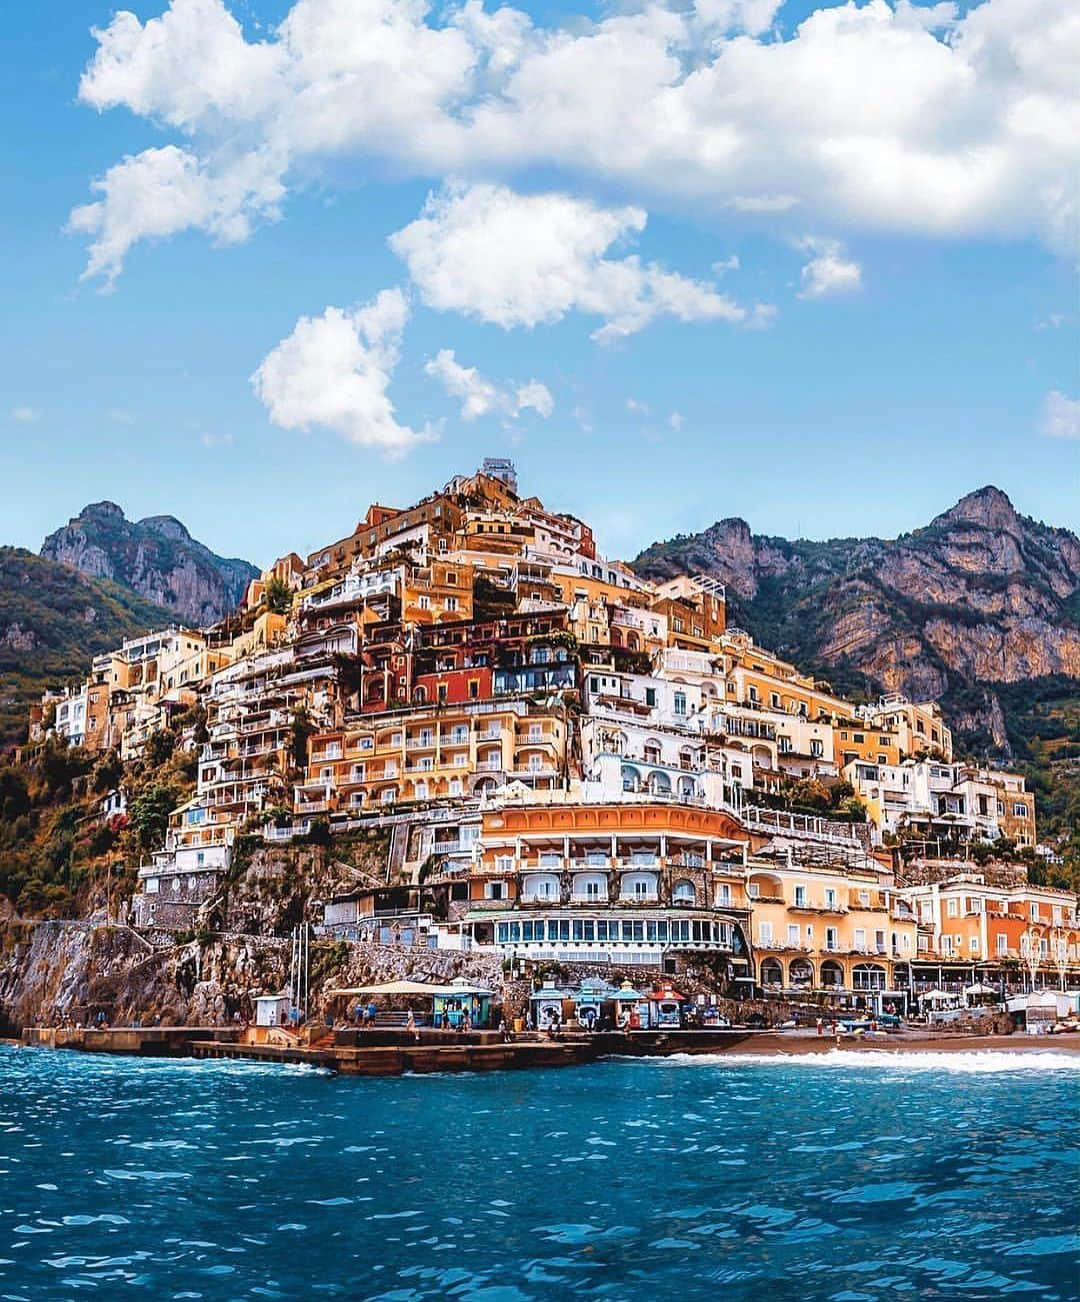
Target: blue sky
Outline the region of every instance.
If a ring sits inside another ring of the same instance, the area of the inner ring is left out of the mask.
[[[346,533],[372,499],[404,504],[489,455],[512,455],[526,488],[593,521],[607,550],[628,555],[655,539],[739,514],[758,532],[813,537],[896,533],[921,524],[969,490],[993,481],[1026,513],[1080,530],[1080,422],[1075,261],[1077,134],[1062,127],[1075,104],[1076,12],[1061,0],[994,0],[955,15],[873,3],[841,10],[763,0],[701,0],[696,8],[621,10],[553,4],[513,11],[497,32],[480,6],[427,12],[402,0],[136,3],[130,20],[94,0],[40,0],[8,14],[4,174],[15,179],[0,217],[6,260],[0,423],[7,446],[2,540],[30,547],[88,501],[112,497],[132,516],[172,512],[216,550],[263,562]]]

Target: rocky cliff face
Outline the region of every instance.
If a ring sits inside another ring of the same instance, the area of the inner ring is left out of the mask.
[[[239,604],[248,582],[259,572],[245,560],[221,558],[195,539],[179,521],[170,516],[156,516],[130,522],[118,505],[107,501],[89,505],[69,523],[46,538],[40,555],[74,568],[87,575],[114,580],[194,626],[216,622]]]
[[[639,572],[654,578],[705,571],[728,584],[730,622],[744,624],[761,642],[830,677],[839,686],[902,691],[916,698],[948,697],[974,685],[1010,684],[1057,676],[1080,678],[1080,542],[1074,534],[1019,515],[1004,492],[990,486],[968,495],[925,527],[892,541],[872,538],[810,542],[755,536],[743,520],[723,520],[701,533],[651,545],[634,563]],[[990,732],[1001,747],[1007,742],[999,705],[991,691],[955,710],[956,719]]]

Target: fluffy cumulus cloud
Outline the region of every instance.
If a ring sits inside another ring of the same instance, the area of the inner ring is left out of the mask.
[[[798,244],[800,249],[811,256],[801,269],[801,288],[798,297],[812,299],[852,293],[861,288],[862,278],[861,268],[858,263],[845,256],[842,245],[837,241],[805,236]]]
[[[633,255],[608,257],[611,248],[639,234],[646,225],[646,213],[638,207],[607,208],[560,193],[522,195],[502,185],[451,183],[429,197],[421,216],[390,237],[391,248],[402,258],[423,301],[435,310],[460,312],[506,328],[556,322],[575,311],[604,320],[593,336],[604,341],[635,333],[661,315],[685,321],[722,320],[739,324],[764,324],[772,309],[742,307],[710,284],[685,277]]]
[[[257,152],[248,155],[225,167],[206,166],[190,151],[170,145],[129,156],[109,169],[93,186],[100,199],[72,210],[67,229],[90,236],[88,264],[83,278],[101,277],[106,287],[114,285],[129,249],[140,240],[164,238],[192,228],[204,229],[218,243],[233,243],[246,240],[256,220],[276,216],[278,202],[284,194],[279,171]]]
[[[121,11],[95,35],[99,46],[79,85],[82,102],[101,110],[123,105],[182,138],[120,162],[98,182],[98,199],[73,213],[72,228],[90,235],[89,274],[114,278],[133,242],[196,227],[220,241],[244,238],[255,222],[276,216],[285,191],[308,180],[331,157],[385,161],[406,172],[440,179],[449,174],[509,179],[537,166],[566,179],[561,184],[577,194],[598,183],[636,205],[693,205],[696,212],[732,212],[770,224],[798,219],[802,228],[1038,238],[1064,250],[1076,221],[1080,153],[1080,7],[1057,0],[985,0],[961,14],[953,4],[879,0],[822,5],[793,28],[777,28],[778,0],[674,0],[543,27],[511,5],[489,10],[478,0],[435,13],[421,0],[297,0],[266,38],[245,31],[223,0],[172,0],[158,17],[144,21]]]
[[[548,388],[535,378],[525,383],[500,387],[480,374],[477,368],[464,366],[458,362],[452,349],[444,349],[425,364],[425,372],[440,383],[449,395],[461,402],[460,416],[463,420],[470,421],[482,416],[497,415],[512,421],[527,410],[532,410],[543,418],[549,417],[554,409],[554,400]]]
[[[320,318],[301,317],[290,336],[277,345],[265,358],[252,378],[253,389],[275,424],[284,429],[306,431],[314,427],[326,428],[361,446],[375,448],[391,456],[403,456],[417,444],[436,437],[430,424],[418,431],[399,423],[388,389],[399,358],[401,338],[409,313],[408,302],[400,289],[385,290],[369,303],[349,311],[329,306]]]
[[[1080,439],[1080,399],[1072,399],[1060,391],[1053,390],[1046,397],[1043,406],[1040,424],[1041,432],[1050,437],[1065,439]]]

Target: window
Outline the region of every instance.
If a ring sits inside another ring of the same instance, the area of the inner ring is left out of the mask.
[[[1026,804],[1018,803],[1014,803],[1014,817],[1025,818],[1028,816],[1028,808]]]
[[[834,927],[826,927],[825,946],[826,950],[834,951],[838,949],[838,929]]]
[[[1040,916],[1039,909],[1039,905],[1033,902],[1030,906],[1030,917],[1031,921],[1038,921]]]
[[[759,944],[764,947],[768,947],[772,945],[773,939],[772,921],[761,921],[759,924]]]
[[[794,902],[796,906],[805,907],[807,899],[806,894],[806,887],[803,885],[796,885],[794,892]]]
[[[725,907],[731,904],[732,897],[731,886],[725,883],[718,886],[717,893],[717,907]]]
[[[756,899],[760,897],[760,884],[756,882],[750,882],[747,887],[747,893],[750,899]]]
[[[485,884],[485,898],[491,900],[502,900],[506,898],[505,893],[505,883],[501,881],[490,881]]]
[[[509,872],[513,870],[513,857],[508,855],[500,855],[496,857],[495,865],[498,872]]]
[[[781,698],[779,693],[773,692],[770,698],[771,706],[775,709],[781,709]]]
[[[996,937],[996,952],[999,956],[1007,954],[1008,939],[1007,935],[999,933]]]
[[[837,891],[833,888],[826,888],[824,893],[826,909],[835,909],[837,906]]]
[[[868,907],[870,903],[870,895],[868,890],[860,890],[858,893],[858,899],[861,906]]]
[[[797,947],[799,943],[799,928],[798,924],[789,924],[787,928],[787,944],[791,947]]]
[[[458,598],[455,596],[448,596],[445,600],[445,609],[449,612],[456,612],[458,608]]]
[[[681,691],[677,691],[674,695],[674,711],[675,715],[685,716],[687,712],[687,699],[685,693]]]
[[[946,912],[948,917],[954,917],[958,916],[958,899],[951,898],[947,901]]]
[[[866,930],[862,928],[856,928],[854,934],[854,948],[861,950],[865,950],[866,946]]]
[[[418,605],[421,610],[430,610],[430,597],[427,595],[420,595],[418,599]]]
[[[979,942],[977,937],[973,936],[969,938],[969,948],[972,953],[978,953]]]
[[[657,701],[657,694],[655,688],[645,688],[645,704],[651,708],[655,708]]]

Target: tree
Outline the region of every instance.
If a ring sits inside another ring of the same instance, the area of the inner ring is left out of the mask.
[[[292,761],[295,768],[303,769],[307,766],[309,738],[316,730],[305,707],[301,706],[295,712],[292,719],[290,730],[291,734],[290,749]]]
[[[168,825],[168,816],[177,803],[179,792],[173,784],[166,782],[155,782],[147,785],[132,800],[129,812],[130,823],[137,845],[140,849],[156,849],[163,844]]]
[[[286,614],[292,609],[293,595],[291,590],[284,580],[275,575],[267,583],[265,591],[265,598],[268,610],[276,614]]]

